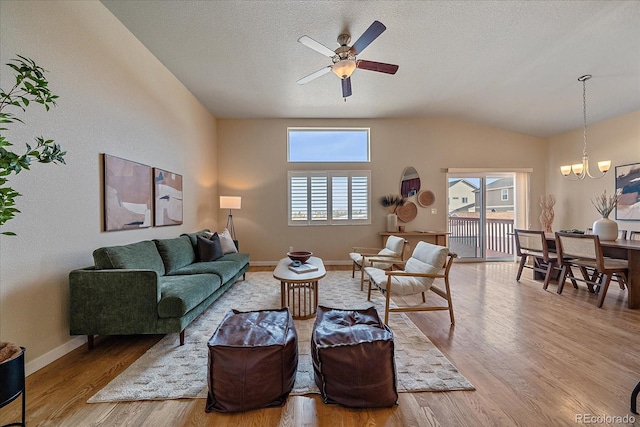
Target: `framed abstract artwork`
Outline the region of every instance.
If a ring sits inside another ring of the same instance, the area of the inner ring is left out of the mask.
[[[616,166],[616,190],[620,197],[616,209],[616,220],[640,220],[640,163],[635,163],[626,165]]]
[[[104,154],[104,189],[103,193],[104,203],[104,230],[110,231],[151,227],[152,191],[152,184],[151,167],[143,164]]]
[[[154,226],[178,225],[183,223],[183,199],[182,176],[159,168],[153,168],[155,217]]]

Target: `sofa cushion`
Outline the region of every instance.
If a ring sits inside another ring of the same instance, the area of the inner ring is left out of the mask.
[[[197,258],[199,262],[206,261],[214,261],[223,256],[223,252],[221,246],[219,237],[217,233],[215,233],[208,239],[202,236],[197,236]]]
[[[153,241],[142,241],[126,245],[97,248],[93,253],[93,256],[96,269],[143,269],[156,271],[158,275],[165,275],[165,269],[163,261]]]
[[[235,253],[225,254],[221,259],[220,257],[219,261],[232,261],[236,263],[241,266],[243,266],[249,263],[250,259],[250,255],[247,253],[241,253],[237,252]]]
[[[194,248],[197,246],[197,237],[198,235],[206,237],[211,234],[209,229],[204,229],[197,232],[181,234],[181,236],[185,236],[189,238]]]
[[[230,280],[234,279],[240,270],[247,263],[240,263],[236,261],[224,260],[225,256],[215,261],[209,262],[200,262],[189,265],[173,272],[172,275],[182,275],[205,274],[216,274],[221,279],[222,283],[226,283]]]
[[[158,315],[162,318],[168,318],[181,317],[197,306],[203,301],[217,290],[221,285],[220,278],[214,274],[195,274],[187,276],[166,276],[159,278],[159,284],[161,291],[161,297],[158,303]]]
[[[154,241],[158,249],[158,251],[164,263],[166,274],[170,274],[174,271],[195,262],[196,258],[194,248],[188,236],[181,236],[180,237],[171,239],[159,239]]]

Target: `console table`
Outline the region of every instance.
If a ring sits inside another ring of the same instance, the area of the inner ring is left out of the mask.
[[[382,232],[378,233],[382,236],[382,248],[386,245],[387,238],[392,235],[401,237],[408,241],[411,251],[416,246],[418,241],[424,241],[442,246],[447,246],[447,237],[450,233],[442,231],[412,231],[408,232],[397,232],[393,233],[389,232]]]

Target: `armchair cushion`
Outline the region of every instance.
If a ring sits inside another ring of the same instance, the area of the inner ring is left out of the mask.
[[[387,239],[385,249],[401,257],[404,247],[405,239],[400,237],[391,235]]]
[[[410,259],[412,258],[421,262],[437,268],[439,271],[445,264],[449,251],[448,247],[431,244],[421,241],[416,246],[412,254]],[[407,266],[406,271],[414,272]]]
[[[405,239],[392,235],[387,238],[385,248],[378,251],[376,255],[381,255],[385,257],[393,257],[398,259],[402,259],[404,249]],[[358,266],[362,267],[362,259],[363,253],[353,252],[349,254],[352,261],[354,261]],[[379,260],[373,262],[372,266],[381,269],[388,269],[392,267],[393,263],[391,262],[382,262]],[[374,254],[366,254],[366,256],[370,256]]]
[[[426,277],[421,275],[425,274],[436,275],[442,270],[449,252],[447,247],[429,244],[424,242],[419,242],[416,247],[412,255],[406,263],[403,271],[385,273],[385,271],[374,267],[366,267],[365,271],[375,285],[385,290],[389,274],[391,277],[391,292],[400,295],[407,295],[419,293],[429,290],[433,282],[435,277]]]
[[[400,255],[386,248],[384,248],[374,255],[358,253],[359,252],[353,252],[349,254],[351,260],[355,262],[358,266],[362,266],[362,259],[363,255],[366,257],[370,257],[378,255],[392,257],[400,259]],[[384,262],[376,261],[373,263],[373,267],[383,269],[387,269],[391,268],[392,264],[391,262]]]

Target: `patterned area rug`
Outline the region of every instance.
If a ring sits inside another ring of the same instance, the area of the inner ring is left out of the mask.
[[[226,313],[232,309],[244,311],[261,309],[280,308],[280,286],[270,272],[252,272],[246,274],[246,280],[237,282],[186,329],[185,346],[178,346],[178,334],[167,335],[98,393],[89,399],[88,403],[146,400],[158,400],[188,398],[206,398],[208,353],[207,342]],[[390,326],[394,334],[398,392],[474,390],[473,386],[409,319],[406,315],[393,313],[390,318]],[[378,291],[373,293],[371,302],[366,301],[366,291],[360,291],[359,279],[351,279],[351,271],[330,271],[319,283],[319,304],[334,308],[357,309],[375,306],[382,318],[384,311],[384,299]],[[320,392],[314,383],[310,349],[310,338],[314,319],[294,321],[299,339],[299,364],[292,396]]]

